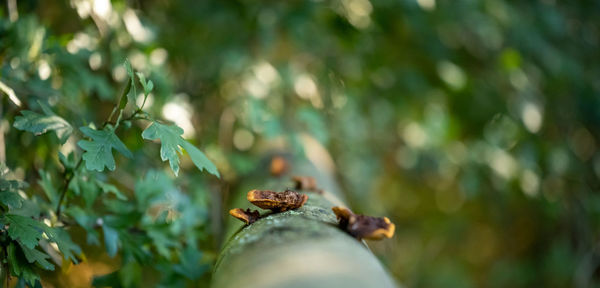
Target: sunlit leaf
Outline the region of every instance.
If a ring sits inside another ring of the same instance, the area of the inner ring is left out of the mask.
[[[130,85],[129,93],[127,94],[128,102],[133,103],[133,105],[136,105],[136,99],[137,95],[135,81],[135,76],[134,71],[129,61],[127,59],[124,64],[126,68],[127,73],[129,77]]]
[[[114,148],[126,157],[131,158],[132,154],[129,150],[114,133],[113,131],[106,128],[103,130],[95,130],[88,127],[81,127],[80,131],[92,139],[92,141],[84,140],[80,140],[78,144],[85,152],[82,157],[88,170],[92,170],[103,171],[105,167],[112,171],[116,168],[115,162],[112,153],[112,149]]]
[[[26,110],[21,111],[22,116],[17,116],[13,125],[16,129],[27,131],[36,135],[40,135],[53,130],[56,134],[61,144],[64,144],[72,133],[73,129],[71,125],[64,119],[56,115],[47,107],[40,103],[44,109],[45,114],[40,114],[32,111]]]
[[[210,173],[218,177],[220,177],[215,165],[198,149],[182,138],[183,129],[175,125],[164,125],[154,121],[150,126],[143,131],[142,135],[143,139],[152,140],[160,139],[161,143],[160,153],[162,162],[169,160],[171,168],[176,175],[178,175],[179,169],[179,154],[182,154],[181,146],[187,151],[196,167],[201,171],[205,169]]]
[[[6,225],[9,225],[8,232],[10,238],[17,241],[28,248],[32,249],[39,244],[38,243],[42,238],[42,234],[46,225],[38,221],[31,218],[18,215],[10,214],[6,214],[1,221]]]
[[[62,228],[58,227],[51,227],[45,226],[44,231],[48,237],[50,241],[54,242],[58,247],[64,258],[73,262],[78,263],[77,255],[81,254],[81,248],[71,240],[71,238],[67,231]]]
[[[196,167],[201,171],[204,169],[208,172],[218,177],[221,177],[216,167],[205,155],[205,154],[189,142],[184,141],[180,144],[188,153]]]

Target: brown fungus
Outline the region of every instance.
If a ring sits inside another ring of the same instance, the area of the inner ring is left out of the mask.
[[[323,192],[322,190],[317,188],[316,182],[314,178],[309,176],[295,176],[291,178],[295,185],[295,189],[318,192],[316,193],[322,194]]]
[[[332,208],[338,219],[340,227],[354,237],[358,239],[362,239],[379,240],[385,238],[390,238],[394,235],[395,225],[386,217],[374,217],[354,214],[353,212],[346,208],[336,206]]]
[[[260,213],[256,210],[252,210],[248,209],[244,210],[239,208],[234,208],[236,209],[231,209],[229,212],[230,215],[244,222],[248,225],[253,223],[260,218]]]
[[[336,216],[339,223],[341,227],[346,227],[351,215],[353,215],[353,213],[348,209],[343,207],[335,206],[336,207],[332,207],[332,210]]]
[[[288,170],[289,166],[287,161],[284,157],[280,156],[276,156],[271,159],[270,166],[270,172],[272,176],[278,177],[285,173]]]
[[[281,212],[298,208],[304,205],[304,203],[308,200],[308,196],[291,190],[287,190],[283,192],[278,192],[266,190],[255,190],[248,191],[247,200],[253,204],[263,209],[267,209],[271,210],[275,212]]]

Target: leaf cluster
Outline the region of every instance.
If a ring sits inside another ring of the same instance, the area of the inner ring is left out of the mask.
[[[97,279],[95,285],[134,287],[141,285],[143,269],[159,271],[160,281],[167,283],[183,283],[197,279],[208,270],[207,260],[197,243],[206,241],[206,198],[203,181],[195,182],[189,187],[194,193],[183,192],[166,172],[144,169],[127,173],[137,175],[141,180],[125,186],[116,175],[135,166],[127,162],[122,163],[113,151],[136,163],[158,163],[169,160],[174,176],[180,175],[180,158],[185,150],[198,170],[220,177],[217,168],[202,151],[182,137],[183,131],[179,126],[152,117],[152,110],[145,108],[148,98],[155,97],[155,85],[144,73],[135,70],[127,59],[123,64],[128,78],[121,93],[115,99],[109,95],[114,94],[103,78],[86,72],[69,75],[70,71],[85,71],[90,69],[80,67],[77,58],[80,54],[71,55],[51,37],[47,39],[21,37],[24,27],[40,31],[44,30],[31,18],[25,17],[16,24],[0,25],[3,29],[7,29],[12,46],[0,45],[0,52],[21,62],[20,67],[3,63],[3,69],[14,69],[7,79],[2,79],[2,85],[15,87],[24,109],[10,106],[9,113],[12,128],[10,137],[26,137],[31,144],[33,158],[25,157],[17,161],[25,170],[26,179],[18,172],[2,166],[0,184],[0,258],[2,271],[8,271],[6,281],[16,278],[18,285],[36,287],[52,279],[41,279],[42,271],[68,270],[72,265],[91,260],[94,256],[86,253],[86,247],[103,246],[107,255],[121,261],[121,266],[116,272]],[[28,67],[40,64],[41,59],[18,53],[36,41],[53,49],[45,52],[56,56],[51,79],[69,81],[58,91],[52,88],[49,82],[37,82]],[[114,103],[110,114],[91,109],[82,112],[72,105],[88,99]],[[156,161],[146,160],[144,146],[156,146],[146,140],[160,143],[160,155]],[[34,169],[33,161],[38,161],[44,154],[50,160]],[[143,96],[141,105],[136,104],[138,90]],[[103,121],[88,120],[96,113]],[[46,94],[25,90],[38,88]],[[79,242],[80,231],[84,231],[83,243]],[[84,95],[84,98],[68,98],[74,95]],[[159,84],[165,80],[158,77]]]

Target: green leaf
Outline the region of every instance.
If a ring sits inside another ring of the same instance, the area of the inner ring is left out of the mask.
[[[11,265],[10,266],[13,275],[18,277],[21,273],[21,266],[17,264],[19,263],[19,262],[16,255],[16,250],[15,243],[11,242],[8,247],[7,251],[8,256],[8,260]]]
[[[169,160],[170,166],[176,176],[178,175],[179,169],[179,154],[182,154],[181,146],[187,151],[196,167],[201,171],[205,169],[210,173],[218,177],[220,177],[215,165],[198,149],[181,137],[183,133],[183,129],[175,125],[164,125],[154,121],[150,126],[143,131],[142,135],[143,139],[152,140],[160,139],[161,143],[160,155],[162,161]]]
[[[118,249],[118,239],[119,241],[118,233],[114,228],[110,227],[107,225],[103,225],[102,228],[104,235],[104,239],[105,245],[107,252],[110,257],[114,257],[117,253]]]
[[[140,72],[138,72],[136,73],[143,88],[144,92],[144,99],[143,103],[147,102],[146,101],[146,99],[153,89],[153,82],[149,80],[147,82],[144,74]],[[143,105],[142,103],[142,107],[143,109]]]
[[[3,191],[16,191],[20,189],[24,189],[28,187],[28,185],[26,182],[15,180],[10,180],[0,179],[0,190]]]
[[[0,203],[11,208],[20,208],[22,205],[23,199],[18,193],[19,190],[27,187],[28,186],[26,182],[15,180],[10,180],[0,179]]]
[[[146,93],[148,94],[153,91],[154,86],[153,82],[150,80],[148,80],[147,84],[148,85],[144,88],[148,90],[147,91]]]
[[[69,184],[69,189],[74,192],[75,195],[80,195],[83,197],[86,207],[90,208],[93,204],[100,192],[99,188],[96,184],[95,177],[92,173],[96,172],[90,172],[84,169],[75,175],[72,180]]]
[[[59,194],[57,190],[52,181],[52,178],[50,173],[41,169],[39,170],[40,178],[41,178],[38,182],[39,186],[40,185],[53,206],[57,205],[59,197]]]
[[[35,288],[42,287],[40,283],[40,276],[30,267],[24,266],[26,267],[23,267],[22,273],[20,276],[25,282],[29,284],[29,286]]]
[[[119,103],[119,109],[124,109],[126,106],[128,102],[128,95],[131,89],[132,83],[132,81],[128,81],[126,86],[121,96]]]
[[[204,168],[208,172],[220,178],[220,175],[215,165],[197,148],[189,142],[184,141],[181,146],[187,151],[190,156],[192,161],[201,172]]]
[[[70,169],[74,168],[70,165],[70,162],[67,157],[63,153],[59,151],[58,153],[59,161],[63,167],[68,168],[66,169]]]
[[[171,257],[171,252],[170,252],[172,248],[176,247],[179,242],[173,240],[166,229],[161,230],[148,230],[148,235],[152,240],[156,249],[159,254],[168,259]]]
[[[135,102],[137,95],[135,81],[135,77],[133,69],[129,61],[127,60],[126,59],[125,64],[126,70],[130,80],[130,85],[131,91],[128,95],[127,93],[128,101],[133,104],[136,105],[136,100]]]
[[[45,113],[45,115],[40,114],[32,111],[26,110],[21,111],[22,116],[16,116],[13,126],[17,129],[34,133],[36,135],[40,135],[53,130],[56,134],[61,144],[64,144],[72,133],[73,129],[71,125],[64,119],[56,115],[47,107],[44,104],[40,103]]]
[[[49,270],[53,271],[54,269],[54,265],[47,261],[46,259],[50,258],[50,256],[36,249],[31,249],[22,245],[20,245],[23,252],[26,258],[29,263],[33,263],[37,262],[40,266],[42,268],[45,270]]]
[[[113,131],[107,128],[100,130],[95,130],[88,127],[80,127],[81,132],[92,139],[92,141],[84,140],[80,140],[78,144],[85,152],[82,156],[88,170],[92,170],[103,171],[106,166],[110,171],[114,171],[116,167],[112,153],[112,149],[114,148],[126,157],[131,158],[132,154],[116,135]]]
[[[10,238],[18,242],[28,248],[33,249],[38,243],[42,238],[42,234],[47,226],[40,222],[31,218],[18,215],[10,214],[5,214],[3,221],[5,225],[8,224],[9,226],[8,230],[8,234]]]
[[[204,274],[204,272],[208,270],[208,265],[201,263],[202,252],[197,249],[191,247],[187,247],[184,251],[181,251],[180,260],[180,264],[174,265],[173,268],[174,271],[188,278],[193,280],[197,279]]]
[[[143,73],[139,72],[136,73],[142,86],[143,87],[145,96],[147,96],[151,91],[153,87],[153,85],[151,81],[146,81],[145,75]]]
[[[143,131],[142,136],[144,139],[151,140],[160,139],[161,143],[160,155],[162,161],[169,160],[170,166],[174,173],[178,176],[179,168],[179,160],[178,153],[181,154],[182,152],[179,146],[183,139],[180,137],[183,133],[183,129],[175,125],[164,125],[154,121],[150,126]]]
[[[122,287],[139,287],[142,279],[142,269],[139,263],[135,261],[130,261],[123,265],[119,271],[120,280]]]
[[[99,180],[96,180],[96,183],[104,193],[113,193],[118,199],[123,200],[127,200],[127,197],[120,192],[116,186],[109,184]]]
[[[16,245],[15,242],[11,242],[8,246],[7,253],[9,265],[13,276],[19,277],[19,282],[16,287],[24,287],[25,281],[31,287],[42,287],[39,284],[40,277],[32,268],[25,258],[24,253],[20,252],[24,249],[21,245]]]
[[[15,209],[20,208],[22,205],[23,199],[17,192],[11,191],[0,191],[0,202],[5,205],[11,207],[9,208]]]
[[[135,185],[135,199],[137,203],[138,209],[145,211],[154,202],[156,198],[160,198],[160,196],[164,195],[165,191],[175,190],[176,189],[172,180],[162,171],[150,170],[145,177],[141,178]]]
[[[99,234],[95,228],[96,222],[98,218],[97,216],[77,206],[71,206],[65,210],[65,213],[72,217],[86,232],[87,240],[88,245],[95,245],[99,246],[100,244],[99,238]]]
[[[156,259],[154,255],[152,255],[150,250],[147,248],[148,240],[147,236],[142,233],[120,233],[119,236],[119,243],[121,248],[123,252],[126,256],[131,256],[136,259],[139,263],[145,263],[154,259]],[[128,229],[124,227],[120,229],[122,230]]]
[[[49,227],[45,225],[44,230],[50,241],[54,242],[58,247],[59,251],[62,253],[64,258],[70,260],[75,263],[78,263],[78,259],[75,255],[81,254],[81,248],[76,244],[72,241],[67,231],[62,228],[54,227]]]

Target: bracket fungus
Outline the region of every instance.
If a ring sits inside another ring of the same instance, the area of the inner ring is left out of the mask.
[[[288,169],[289,167],[288,163],[284,157],[282,156],[276,156],[271,159],[270,166],[270,172],[272,176],[278,177],[285,173]]]
[[[386,217],[374,217],[354,214],[353,212],[346,208],[336,206],[336,207],[331,208],[337,217],[340,227],[354,237],[360,240],[360,239],[379,240],[385,238],[390,238],[394,235],[395,225]]]
[[[323,192],[322,190],[317,188],[316,182],[314,178],[309,176],[294,176],[293,175],[292,180],[294,182],[295,188],[300,190],[313,191],[322,194]]]
[[[234,208],[236,209],[231,209],[229,212],[230,215],[244,222],[248,225],[253,223],[260,218],[260,213],[256,210],[252,210],[248,209],[244,210],[239,208]]]
[[[267,209],[271,210],[275,212],[282,212],[288,210],[296,209],[304,205],[304,203],[308,200],[308,196],[291,190],[287,190],[283,192],[278,192],[266,190],[258,190],[254,189],[247,193],[247,200],[253,204],[263,209]]]

